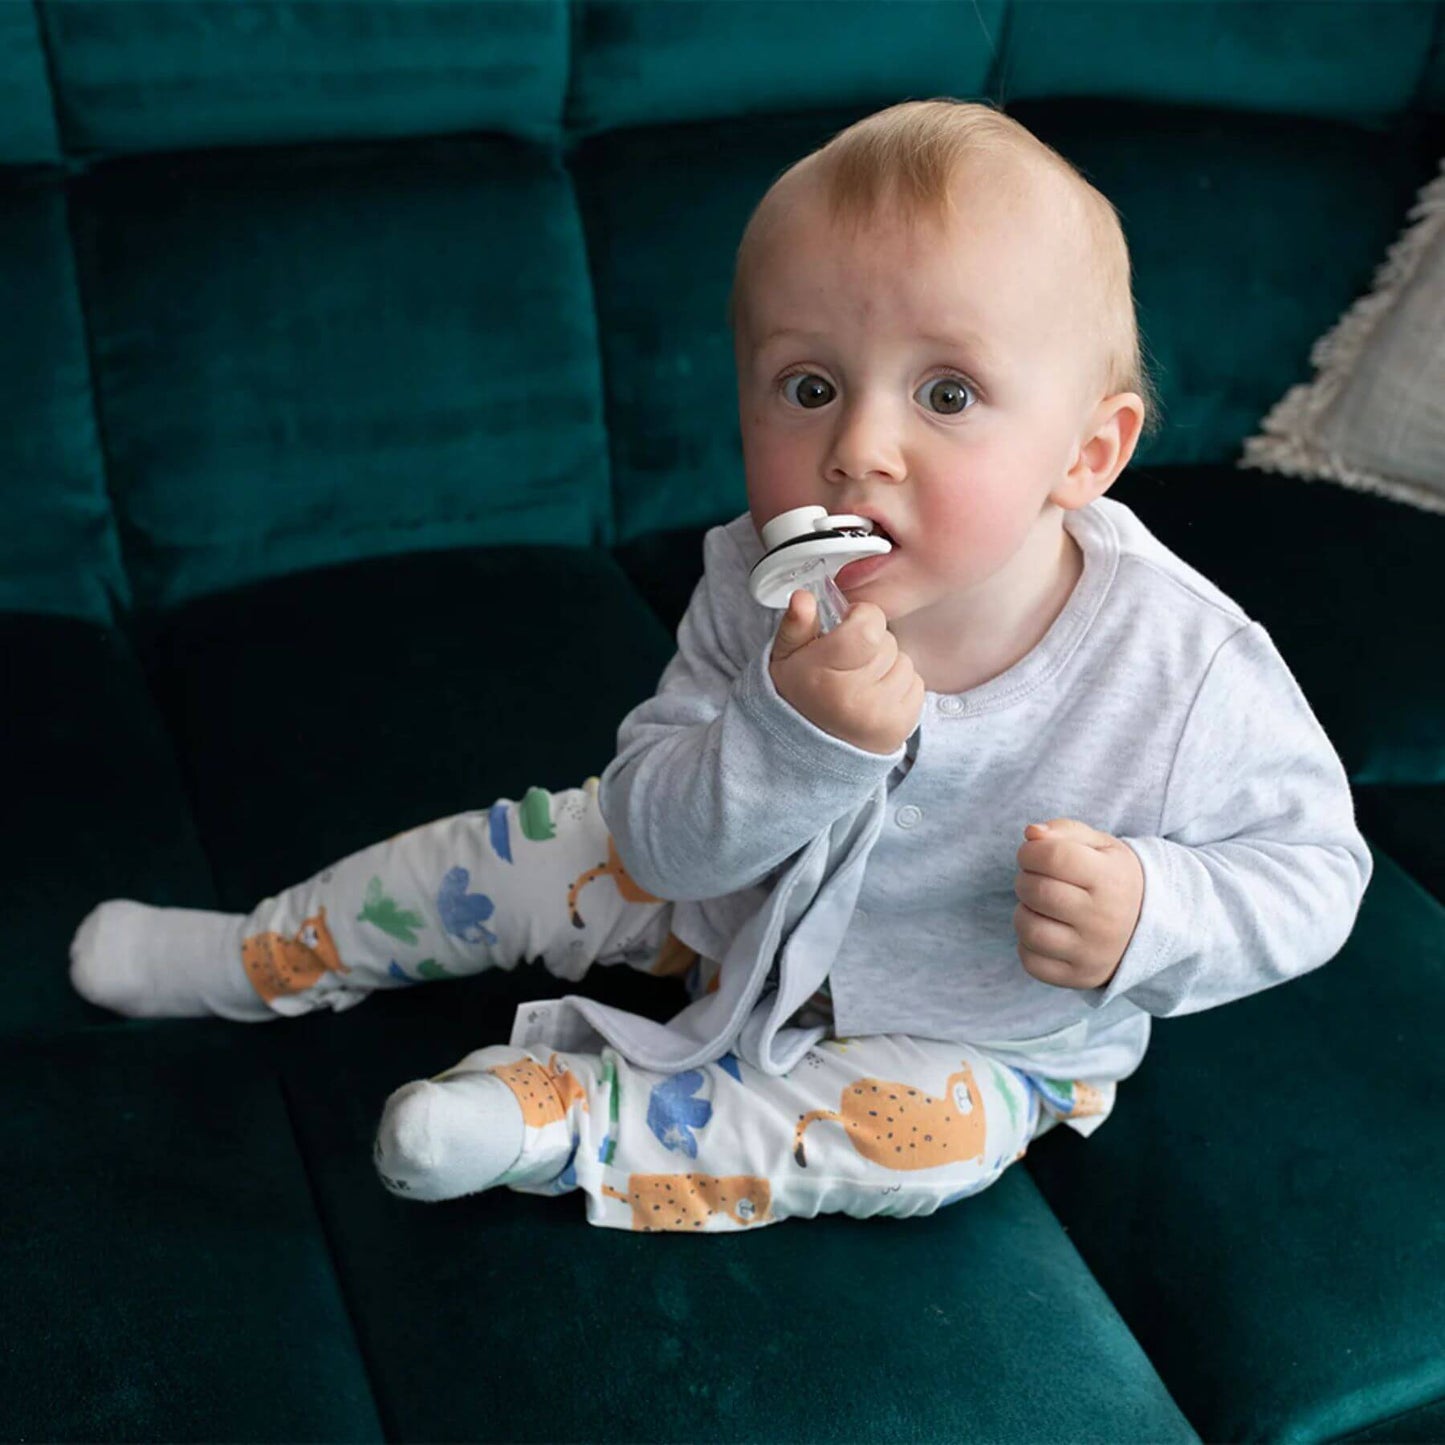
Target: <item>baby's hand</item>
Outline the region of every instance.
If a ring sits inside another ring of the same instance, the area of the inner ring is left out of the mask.
[[[1014,883],[1020,902],[1013,917],[1021,961],[1029,975],[1056,986],[1084,989],[1102,986],[1111,980],[1130,942],[1140,914],[1144,890],[1143,866],[1128,844],[1076,820],[1065,818],[1027,827],[1017,858],[1021,870]]]
[[[887,627],[885,613],[876,605],[860,601],[833,631],[818,636],[816,599],[804,588],[793,592],[773,644],[769,667],[775,689],[791,706],[821,730],[866,751],[887,755],[901,747],[918,725],[925,698],[925,685]]]

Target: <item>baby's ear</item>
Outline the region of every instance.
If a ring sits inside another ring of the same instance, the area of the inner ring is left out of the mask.
[[[1088,419],[1080,435],[1075,460],[1063,479],[1050,494],[1049,501],[1066,510],[1078,510],[1105,493],[1127,466],[1137,444],[1144,415],[1143,401],[1133,392],[1123,392],[1101,399]]]

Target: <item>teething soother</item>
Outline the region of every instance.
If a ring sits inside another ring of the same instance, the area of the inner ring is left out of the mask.
[[[806,587],[817,600],[820,632],[829,632],[847,616],[851,605],[833,580],[837,572],[857,558],[891,552],[892,543],[875,534],[872,520],[852,514],[829,514],[823,506],[806,506],[783,512],[762,526],[761,539],[767,551],[749,573],[749,592],[762,606],[785,609],[794,590]]]

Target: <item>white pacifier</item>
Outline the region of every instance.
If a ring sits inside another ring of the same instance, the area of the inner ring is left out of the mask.
[[[820,631],[829,632],[846,617],[851,607],[833,579],[845,565],[862,557],[886,554],[892,550],[891,541],[875,534],[872,520],[852,514],[829,514],[824,506],[799,507],[780,514],[762,526],[761,539],[767,552],[750,571],[749,590],[754,599],[766,608],[785,609],[794,590],[805,587],[817,600]]]

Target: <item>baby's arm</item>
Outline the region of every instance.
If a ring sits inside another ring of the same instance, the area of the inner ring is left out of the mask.
[[[1080,994],[1094,1008],[1123,995],[1154,1016],[1169,1017],[1214,1007],[1308,972],[1333,958],[1349,938],[1374,862],[1355,821],[1352,798],[1344,766],[1265,629],[1255,621],[1231,634],[1212,659],[1184,726],[1165,791],[1158,836],[1124,838],[1144,865],[1144,897],[1134,936],[1108,985]]]
[[[600,778],[599,807],[631,878],[655,896],[673,901],[720,897],[757,883],[842,816],[856,809],[902,758],[903,747],[888,755],[868,752],[816,728],[777,693],[767,666],[780,615],[757,604],[746,590],[749,562],[725,527],[718,526],[704,538],[704,571],[678,629],[678,647],[652,696],[628,714],[619,728],[617,753]]]

